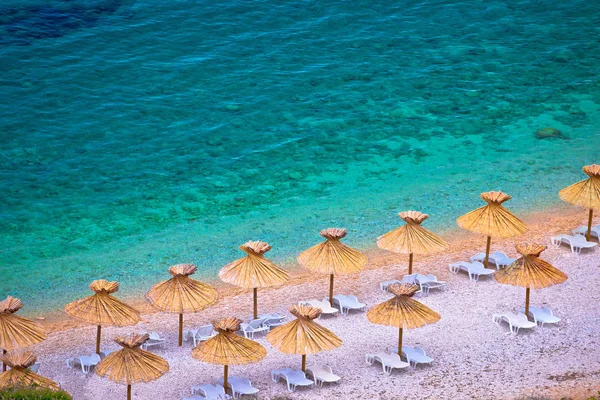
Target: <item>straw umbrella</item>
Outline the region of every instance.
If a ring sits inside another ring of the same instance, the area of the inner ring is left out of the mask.
[[[133,334],[129,336],[115,338],[115,342],[124,347],[120,350],[112,353],[99,362],[95,369],[96,373],[102,377],[106,377],[115,382],[127,385],[127,400],[131,400],[131,388],[133,383],[146,383],[157,379],[169,371],[169,365],[167,361],[160,357],[148,351],[143,350],[139,347],[148,340],[149,334]]]
[[[147,300],[155,307],[164,312],[179,314],[179,338],[178,345],[182,347],[183,333],[183,314],[187,312],[197,312],[217,302],[218,298],[218,294],[216,290],[209,285],[188,277],[197,271],[197,266],[190,264],[178,264],[170,267],[168,271],[174,278],[156,284],[146,295]]]
[[[280,351],[287,354],[296,354],[302,356],[302,371],[306,370],[306,355],[332,350],[339,347],[343,341],[331,331],[313,321],[321,315],[321,309],[309,306],[295,305],[289,310],[296,319],[273,329],[267,334],[267,340],[276,348]]]
[[[288,273],[275,264],[264,257],[264,254],[271,249],[270,245],[261,241],[249,241],[239,247],[243,251],[247,253],[246,256],[231,263],[222,268],[219,273],[219,278],[223,281],[244,288],[253,289],[253,311],[254,319],[258,318],[257,295],[257,289],[267,287],[280,285],[289,279]]]
[[[495,279],[500,283],[524,287],[526,288],[525,307],[525,315],[529,316],[530,288],[539,289],[562,283],[568,279],[567,275],[539,257],[541,254],[548,247],[540,244],[522,244],[516,245],[516,249],[522,256],[506,268],[498,271],[494,275]]]
[[[448,244],[443,240],[425,228],[420,225],[430,216],[417,211],[406,211],[398,214],[406,223],[406,224],[387,233],[381,236],[377,240],[377,246],[385,250],[397,253],[409,254],[409,274],[412,274],[413,254],[426,255],[441,251],[448,248]]]
[[[399,328],[398,351],[398,355],[401,356],[402,352],[403,329],[412,329],[417,328],[440,321],[440,315],[426,306],[411,298],[419,289],[418,285],[402,284],[393,284],[388,289],[395,297],[385,302],[379,304],[370,309],[367,313],[367,317],[370,322],[381,325],[393,326]]]
[[[110,294],[117,292],[119,287],[119,282],[109,282],[105,280],[96,280],[91,283],[89,287],[95,294],[91,296],[75,301],[66,305],[64,310],[71,316],[89,323],[97,325],[96,348],[96,353],[100,354],[101,326],[117,326],[121,327],[137,324],[140,320],[139,311],[115,298]]]
[[[347,229],[331,228],[320,230],[320,235],[327,240],[300,253],[298,257],[298,261],[303,267],[312,271],[324,274],[328,274],[330,278],[329,300],[332,305],[333,303],[334,276],[340,274],[350,274],[359,272],[367,265],[367,257],[357,250],[344,244],[339,241],[347,235]]]
[[[562,200],[578,206],[581,206],[589,209],[588,228],[586,236],[586,240],[590,241],[593,215],[594,209],[600,210],[600,165],[594,164],[582,167],[583,172],[589,176],[589,178],[574,184],[560,191],[559,195]]]
[[[481,194],[481,198],[489,204],[472,211],[458,218],[457,221],[459,227],[477,233],[487,235],[486,254],[484,264],[487,269],[492,236],[493,237],[500,238],[505,238],[523,234],[527,229],[524,223],[509,211],[502,206],[504,202],[511,199],[512,197],[500,191],[489,191]]]
[[[59,390],[59,385],[55,382],[34,372],[29,369],[30,366],[34,365],[36,361],[36,357],[33,352],[21,349],[11,351],[7,353],[0,355],[0,360],[6,365],[10,366],[11,369],[0,374],[0,390],[6,389],[12,387],[19,386],[23,386],[27,387],[35,385],[53,390]]]
[[[8,351],[29,346],[42,341],[47,337],[42,326],[36,322],[27,318],[16,315],[16,312],[22,308],[23,304],[19,299],[9,296],[6,299],[0,302],[0,349],[2,349],[4,354]],[[6,371],[6,364],[3,364],[3,371]]]
[[[219,334],[199,344],[192,352],[192,357],[204,362],[220,365],[224,365],[224,382],[223,387],[227,390],[228,382],[228,365],[241,365],[255,363],[263,359],[267,355],[267,351],[263,346],[256,342],[238,335],[234,333],[240,329],[241,320],[237,318],[226,318],[217,321],[213,321],[213,327]]]

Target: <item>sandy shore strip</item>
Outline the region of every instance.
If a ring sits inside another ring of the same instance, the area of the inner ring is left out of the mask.
[[[485,238],[458,231],[445,236],[452,248],[445,254],[415,258],[415,272],[431,273],[448,282],[447,289],[418,299],[443,316],[439,323],[416,330],[405,330],[404,345],[421,346],[435,359],[434,364],[385,375],[378,364],[370,366],[365,363],[364,354],[391,349],[397,342],[397,329],[370,324],[362,311],[339,317],[323,317],[320,322],[341,337],[344,344],[337,350],[308,357],[308,363],[328,364],[342,379],[339,383],[318,388],[301,388],[290,394],[284,384],[271,382],[270,371],[277,368],[300,366],[300,357],[279,353],[261,335],[256,339],[268,349],[268,357],[256,365],[230,366],[230,375],[248,377],[260,391],[258,399],[290,398],[307,399],[391,399],[412,398],[435,399],[492,399],[584,397],[600,391],[600,290],[600,249],[585,251],[579,256],[573,255],[567,246],[555,248],[549,244],[551,235],[568,232],[586,221],[587,213],[569,208],[531,215],[525,219],[530,229],[524,237],[492,241],[492,251],[500,250],[515,257],[514,243],[533,241],[550,245],[542,257],[569,275],[566,283],[546,289],[532,291],[532,305],[549,305],[562,320],[558,325],[512,335],[505,324],[499,326],[492,322],[492,313],[516,310],[524,304],[525,290],[483,278],[479,283],[471,282],[465,274],[453,275],[448,270],[448,263],[463,260],[485,248]],[[177,315],[148,312],[137,327],[103,329],[103,349],[118,349],[112,338],[135,331],[156,331],[167,338],[166,348],[153,350],[170,362],[171,371],[156,382],[133,385],[133,399],[180,399],[191,395],[190,386],[215,382],[222,374],[222,367],[205,364],[191,358],[192,342],[177,347]],[[41,363],[40,373],[58,381],[77,400],[125,397],[125,387],[91,374],[87,377],[79,370],[65,367],[66,358],[94,352],[95,327],[81,325],[68,320],[44,321],[51,333],[46,341],[33,347]],[[389,299],[390,295],[379,291],[379,281],[402,277],[406,273],[407,257],[374,250],[369,256],[371,266],[361,274],[336,278],[336,293],[353,293],[370,306]],[[291,283],[280,288],[259,290],[259,312],[280,312],[289,316],[288,307],[298,301],[326,297],[328,278],[296,272]],[[236,316],[246,320],[251,313],[251,292],[220,289],[222,297],[217,305],[200,313],[186,315],[186,326],[198,326],[224,316]]]

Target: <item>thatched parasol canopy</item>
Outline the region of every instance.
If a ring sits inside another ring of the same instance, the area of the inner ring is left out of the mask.
[[[512,197],[500,191],[489,191],[481,194],[481,198],[489,204],[472,211],[458,218],[457,222],[460,227],[467,230],[487,236],[486,256],[484,263],[487,269],[491,240],[492,237],[503,238],[511,237],[520,235],[527,231],[527,228],[523,222],[501,205],[506,201],[511,199]]]
[[[381,236],[377,240],[377,246],[383,249],[396,253],[409,254],[409,274],[412,274],[412,268],[413,254],[426,255],[441,251],[448,248],[448,244],[443,240],[425,228],[420,225],[430,216],[417,211],[406,211],[398,214],[406,223],[406,224],[387,233]]]
[[[509,266],[502,270],[497,271],[494,277],[499,283],[525,287],[526,289],[526,302],[525,311],[527,316],[529,311],[529,297],[531,288],[539,289],[562,283],[568,279],[567,275],[539,257],[542,252],[548,247],[540,244],[521,244],[516,246],[516,249],[522,256]]]
[[[6,299],[0,302],[0,348],[4,352],[30,346],[43,341],[46,337],[43,327],[39,324],[30,319],[16,315],[16,312],[22,308],[23,304],[19,299],[9,296]],[[6,370],[5,364],[2,370]]]
[[[179,322],[179,346],[182,345],[183,313],[198,312],[215,303],[218,299],[218,292],[211,286],[188,277],[197,271],[197,266],[190,264],[178,264],[170,267],[168,271],[174,277],[170,279],[156,284],[146,295],[147,300],[155,307],[162,311],[172,313],[177,313],[180,315]]]
[[[418,285],[402,284],[393,284],[388,289],[394,296],[393,298],[377,305],[370,309],[367,313],[367,318],[370,322],[381,325],[391,326],[399,328],[399,341],[398,354],[401,355],[402,349],[402,329],[413,329],[434,323],[440,320],[440,315],[426,306],[411,298],[419,289]]]
[[[333,303],[333,283],[335,275],[353,274],[361,271],[367,264],[367,257],[357,250],[343,244],[340,240],[347,235],[347,230],[338,228],[329,228],[320,231],[320,235],[326,239],[326,241],[318,244],[300,253],[298,257],[298,262],[306,269],[319,273],[330,275],[330,302]]]
[[[593,210],[600,210],[600,165],[593,164],[588,166],[584,166],[582,170],[589,178],[574,184],[560,191],[559,195],[562,200],[569,203],[589,209],[588,229],[586,237],[588,241],[590,240],[591,228],[593,216]]]
[[[270,245],[261,241],[249,241],[239,247],[248,255],[231,263],[222,268],[219,273],[219,278],[223,281],[244,288],[252,288],[254,297],[254,318],[257,318],[257,288],[267,287],[281,285],[289,279],[288,273],[278,266],[264,257],[264,254],[271,249]]]
[[[213,327],[219,334],[199,344],[192,352],[192,357],[204,362],[220,365],[224,365],[224,387],[227,388],[227,374],[229,365],[240,365],[254,363],[260,361],[267,355],[267,351],[263,346],[256,342],[238,335],[235,332],[239,330],[241,321],[237,318],[226,318],[213,322]]]
[[[97,337],[96,352],[100,353],[100,346],[101,326],[125,326],[134,325],[140,321],[140,316],[139,311],[110,295],[118,290],[119,286],[119,282],[109,282],[105,280],[96,280],[91,283],[89,288],[96,293],[91,296],[75,301],[66,305],[64,310],[73,317],[98,326]]]
[[[115,382],[127,385],[128,399],[131,399],[131,385],[135,383],[146,383],[157,379],[169,371],[169,365],[167,361],[160,357],[148,351],[143,350],[139,347],[148,340],[149,334],[133,334],[129,336],[115,338],[115,342],[124,347],[120,350],[112,353],[99,362],[95,369],[96,373],[100,376],[105,377]]]
[[[31,386],[35,385],[53,390],[59,390],[59,384],[30,370],[29,367],[35,364],[36,360],[34,353],[24,350],[13,350],[5,354],[0,355],[0,360],[6,365],[10,366],[11,369],[0,374],[0,390],[12,387]]]
[[[329,330],[313,321],[321,315],[321,309],[309,306],[296,305],[289,309],[296,319],[285,324],[272,329],[267,335],[267,339],[275,348],[284,353],[302,355],[302,370],[305,370],[306,355],[320,353],[318,352],[333,350],[341,345],[342,340]]]

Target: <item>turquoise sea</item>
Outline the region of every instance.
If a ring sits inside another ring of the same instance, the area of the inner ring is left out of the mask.
[[[292,261],[298,252],[320,241],[320,228],[345,227],[350,230],[346,243],[366,249],[374,245],[376,237],[399,224],[397,212],[414,208],[432,215],[425,226],[443,233],[455,228],[455,217],[484,203],[478,197],[481,191],[502,190],[514,196],[506,206],[520,214],[559,204],[558,189],[584,178],[580,166],[600,161],[600,1],[545,2],[534,0],[376,1],[292,0],[285,2],[261,0],[2,0],[0,8],[0,296],[20,296],[31,313],[54,309],[90,291],[86,287],[96,277],[122,281],[121,295],[140,295],[159,279],[166,279],[169,264],[196,262],[204,279],[214,279],[219,268],[244,254],[237,247],[248,240],[265,240],[274,247],[267,255],[279,262]],[[556,138],[536,138],[536,130],[550,127],[562,132]]]

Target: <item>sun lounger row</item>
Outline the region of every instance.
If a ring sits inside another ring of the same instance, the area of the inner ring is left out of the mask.
[[[264,333],[268,333],[271,328],[281,325],[286,321],[286,317],[281,315],[277,313],[273,313],[269,314],[265,314],[261,315],[256,319],[252,319],[247,323],[241,323],[241,330],[246,338],[254,339],[254,334],[263,332]]]
[[[572,231],[573,235],[583,235],[585,236],[587,234],[588,228],[587,226],[580,226]],[[600,238],[600,223],[599,225],[593,226],[592,225],[591,232],[592,233],[590,233],[592,237]]]
[[[437,277],[431,274],[426,275],[418,274],[409,274],[411,275],[406,275],[400,280],[393,280],[385,281],[380,283],[380,289],[383,291],[387,291],[390,286],[394,284],[400,284],[405,283],[414,284],[418,285],[421,289],[417,292],[424,296],[428,295],[431,289],[441,289],[446,286],[446,282],[437,280]]]

